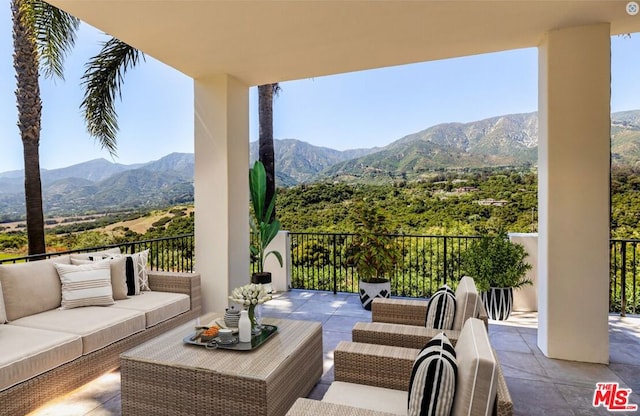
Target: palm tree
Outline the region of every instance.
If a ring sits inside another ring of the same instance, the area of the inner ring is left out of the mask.
[[[121,98],[120,92],[126,71],[138,63],[140,56],[144,59],[144,55],[136,49],[117,39],[113,38],[104,43],[102,50],[87,63],[85,73],[82,78],[82,85],[86,88],[81,106],[85,115],[86,128],[92,136],[98,140],[102,147],[108,149],[112,156],[116,154],[118,124],[114,101],[116,97]],[[280,90],[279,83],[259,85],[259,159],[264,164],[267,175],[267,200],[271,200],[275,193],[274,153],[273,140],[273,98]],[[275,208],[271,217],[275,219]]]
[[[144,54],[127,44],[115,38],[111,38],[103,44],[101,51],[88,62],[81,83],[85,88],[84,96],[81,107],[84,112],[87,130],[99,143],[102,147],[107,149],[111,155],[116,156],[118,127],[117,120],[117,114],[115,110],[115,97],[121,98],[120,92],[126,71],[138,63],[140,56],[144,59]]]
[[[66,55],[75,44],[75,37],[79,24],[79,20],[41,0],[11,0],[14,51],[13,60],[17,83],[16,95],[18,112],[18,125],[23,146],[27,232],[29,254],[41,254],[46,252],[39,155],[42,105],[39,86],[39,74],[41,69],[45,77],[57,77],[63,79],[63,62]]]
[[[273,97],[278,94],[281,88],[277,82],[273,84],[267,84],[258,86],[259,113],[259,159],[264,165],[267,175],[267,182],[266,201],[271,201],[275,194],[275,164],[273,130]],[[271,220],[275,219],[276,212],[275,205],[274,207]]]

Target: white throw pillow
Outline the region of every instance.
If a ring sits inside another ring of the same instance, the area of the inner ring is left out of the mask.
[[[86,306],[106,306],[115,304],[112,293],[110,270],[110,261],[106,260],[90,264],[80,265],[54,264],[60,278],[62,285],[62,294],[61,309],[68,309]]]
[[[137,279],[137,285],[139,286],[139,290],[136,294],[139,294],[139,291],[149,291],[151,290],[149,285],[148,278],[147,268],[148,257],[150,250],[146,248],[146,250],[130,255],[133,261],[134,269],[134,274]]]
[[[110,249],[92,252],[78,253],[71,254],[70,257],[72,264],[81,264],[82,261],[86,262],[89,261],[98,261],[113,257],[113,256],[121,254],[121,250],[117,247]]]
[[[109,260],[111,269],[111,282],[114,300],[120,300],[127,299],[128,292],[126,270],[126,257],[120,254],[110,254],[109,257],[101,258],[103,257],[93,257],[93,260],[71,256],[71,264],[76,265],[91,264],[100,261]]]

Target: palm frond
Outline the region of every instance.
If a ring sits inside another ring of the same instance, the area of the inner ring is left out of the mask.
[[[102,147],[108,149],[112,156],[116,156],[117,141],[116,137],[118,129],[117,116],[114,102],[116,97],[121,98],[121,89],[127,69],[132,68],[137,64],[140,56],[144,59],[144,55],[136,49],[117,39],[113,38],[104,43],[100,53],[92,58],[85,66],[85,71],[81,83],[85,90],[83,100],[80,106],[84,113],[88,132],[97,139]]]
[[[279,94],[282,90],[282,88],[279,83],[274,83],[270,85],[272,85],[272,89],[273,95],[274,97],[279,95]]]
[[[76,34],[79,26],[80,20],[61,10],[41,0],[23,0],[20,5],[23,12],[24,23],[29,26],[36,45],[41,68],[44,76],[48,78],[53,77],[64,79],[63,72],[63,66],[64,60],[75,44]]]

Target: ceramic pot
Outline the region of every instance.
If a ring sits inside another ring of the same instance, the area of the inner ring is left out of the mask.
[[[497,288],[491,287],[488,291],[482,292],[481,297],[489,318],[495,320],[507,320],[509,317],[512,309],[513,301],[513,290],[511,287],[505,288]]]
[[[379,281],[381,282],[365,282],[361,280],[359,282],[359,290],[361,303],[363,308],[370,311],[371,309],[373,299],[377,297],[388,298],[390,297],[391,290],[390,285],[390,281],[386,279]]]
[[[272,282],[272,276],[271,272],[263,272],[261,273],[254,273],[252,274],[251,283],[258,284],[268,284]]]

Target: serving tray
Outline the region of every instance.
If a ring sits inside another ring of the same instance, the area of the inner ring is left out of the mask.
[[[183,338],[183,342],[187,344],[199,346],[209,349],[226,349],[242,351],[248,351],[256,349],[266,342],[269,339],[277,332],[277,327],[273,325],[262,325],[262,330],[260,334],[252,335],[251,342],[238,342],[238,338],[237,334],[233,334],[233,342],[229,343],[222,343],[217,337],[210,341],[204,342],[200,340],[200,336],[195,332],[188,336]]]

